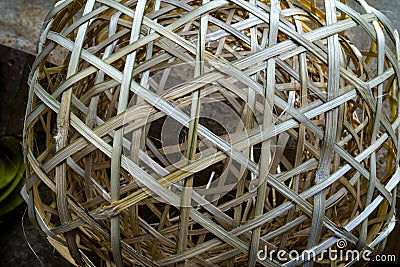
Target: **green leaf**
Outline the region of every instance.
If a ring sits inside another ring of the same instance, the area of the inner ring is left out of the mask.
[[[11,194],[1,202],[0,209],[0,216],[1,216],[13,210],[20,205],[23,201],[23,199],[20,194],[20,191],[25,183],[25,181],[24,180],[20,180],[20,182],[17,187],[13,190]]]
[[[19,184],[22,179],[22,183],[23,182],[25,181],[21,178],[24,176],[25,167],[23,163],[24,162],[22,162],[19,167],[19,169],[15,172],[15,176],[11,179],[12,182],[8,184],[8,186],[0,190],[0,203],[3,204],[2,202],[8,197]]]
[[[23,200],[19,193],[25,182],[22,178],[24,177],[25,169],[21,148],[17,139],[13,137],[3,137],[0,141],[0,212],[0,216],[7,213],[15,208],[21,204]]]
[[[3,137],[0,141],[0,152],[1,150],[0,157],[0,189],[4,188],[11,183],[19,170],[21,165],[23,165],[23,158],[20,147],[19,142],[16,138],[12,137]]]

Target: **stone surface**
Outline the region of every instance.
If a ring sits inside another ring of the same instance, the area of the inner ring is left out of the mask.
[[[0,218],[0,266],[25,267],[45,266],[48,267],[66,267],[73,266],[69,263],[56,252],[29,220],[27,215],[26,206],[22,205],[17,209],[9,214]]]
[[[396,0],[368,0],[366,1],[379,10],[383,13],[390,19],[393,24],[394,28],[398,29],[400,32],[400,1]]]
[[[34,59],[33,55],[6,46],[0,45],[0,83],[1,87],[0,94],[0,99],[2,99],[2,104],[0,107],[0,135],[9,135],[20,136],[22,132],[26,106],[26,101],[28,97],[28,86],[26,81],[28,77],[28,73],[30,72],[30,67]]]
[[[56,1],[54,0],[8,0],[0,0],[0,44],[8,46],[34,54],[36,53],[36,45],[39,35],[41,26],[43,23],[45,17]]]

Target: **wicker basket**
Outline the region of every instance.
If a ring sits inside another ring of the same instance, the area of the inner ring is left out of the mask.
[[[332,0],[321,1],[289,0],[244,1],[240,0],[156,1],[71,0],[59,2],[47,17],[29,80],[30,90],[24,134],[24,146],[29,178],[23,191],[31,218],[46,234],[51,242],[64,256],[76,265],[157,266],[173,265],[204,266],[270,266],[324,263],[327,259],[302,257],[304,251],[318,255],[329,248],[354,249],[361,251],[378,251],[384,247],[386,238],[393,228],[397,185],[400,177],[398,165],[399,112],[398,108],[399,38],[386,17],[362,0],[341,2]],[[58,65],[48,62],[52,54],[64,55],[65,61]],[[280,255],[267,253],[272,250],[285,250]]]

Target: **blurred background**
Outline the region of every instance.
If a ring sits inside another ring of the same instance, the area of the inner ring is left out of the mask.
[[[0,136],[21,136],[26,100],[28,91],[26,82],[29,71],[29,67],[33,62],[36,51],[36,45],[39,38],[40,28],[48,12],[53,6],[56,1],[52,0],[0,0],[0,98],[2,102],[0,109]],[[0,266],[72,266],[61,257],[46,241],[45,237],[38,232],[30,222],[26,213],[26,208],[24,203],[12,212],[0,217]],[[391,20],[395,29],[400,29],[400,0],[366,0],[370,4],[379,9]],[[400,232],[397,226],[388,243],[387,251],[399,251]],[[57,61],[57,55],[54,56]]]

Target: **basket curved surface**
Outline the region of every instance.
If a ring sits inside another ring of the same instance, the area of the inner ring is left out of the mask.
[[[380,251],[394,224],[395,189],[399,181],[398,163],[399,113],[398,106],[399,38],[384,15],[361,0],[345,4],[331,0],[317,7],[314,1],[297,0],[245,1],[240,0],[188,1],[132,1],[60,1],[46,19],[29,80],[30,90],[24,134],[24,144],[28,178],[24,191],[30,214],[57,248],[64,247],[65,256],[77,265],[96,265],[101,261],[124,265],[159,266],[185,263],[189,266],[273,266],[289,262],[293,266],[308,261],[304,257],[280,259],[259,256],[267,250],[307,250],[317,254],[343,240],[350,249]],[[57,66],[46,62],[52,53],[59,53],[66,59]]]

